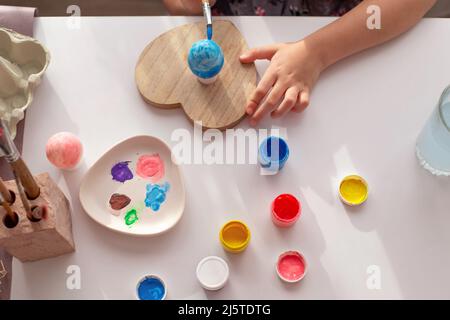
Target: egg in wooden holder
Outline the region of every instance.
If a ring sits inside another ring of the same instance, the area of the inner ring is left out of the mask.
[[[191,121],[201,122],[204,128],[211,128],[223,130],[235,126],[245,115],[245,106],[253,91],[256,87],[257,74],[255,64],[242,64],[239,59],[240,54],[248,49],[246,42],[234,24],[228,21],[214,21],[214,35],[213,39],[221,48],[224,55],[224,65],[215,82],[208,85],[201,83],[189,68],[188,63],[189,50],[195,42],[205,38],[205,22],[200,22],[176,27],[154,39],[142,52],[137,64],[135,76],[138,89],[144,100],[153,106],[165,109],[169,109],[181,107]]]

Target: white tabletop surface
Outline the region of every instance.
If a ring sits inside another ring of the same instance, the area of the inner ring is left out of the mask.
[[[81,209],[78,194],[80,182],[87,169],[110,147],[128,137],[145,134],[158,136],[172,146],[171,133],[178,128],[193,129],[181,110],[164,111],[146,105],[137,91],[134,80],[134,68],[141,50],[156,36],[173,27],[199,19],[162,17],[118,18],[82,18],[79,30],[71,28],[66,18],[38,18],[35,35],[51,50],[52,62],[28,112],[25,134],[24,157],[34,173],[48,171],[65,192],[73,206],[72,218],[76,253],[32,263],[13,262],[12,299],[133,299],[137,279],[144,274],[158,274],[167,281],[169,299],[248,299],[313,299],[450,298],[450,180],[434,178],[418,165],[414,152],[415,140],[445,86],[450,82],[450,41],[450,20],[425,20],[407,34],[384,46],[353,57],[331,68],[323,74],[314,91],[311,105],[305,113],[276,121],[268,119],[261,124],[261,128],[286,128],[292,156],[278,176],[261,176],[256,165],[182,165],[187,191],[187,203],[183,218],[170,232],[156,238],[136,238],[115,233],[96,223]],[[300,39],[332,20],[327,18],[259,18],[237,17],[232,19],[251,46]],[[82,166],[75,172],[62,172],[50,166],[45,157],[45,144],[49,136],[60,131],[72,131],[84,142],[85,152]],[[229,262],[231,279],[225,288],[217,292],[205,292],[196,280],[195,269],[198,262],[207,255],[218,255]],[[303,203],[303,215],[294,227],[283,231],[270,221],[269,204],[276,195],[285,192],[296,194]],[[236,255],[224,253],[218,239],[218,231],[223,223],[233,218],[245,220],[253,233],[251,243],[244,253]],[[274,267],[278,255],[289,248],[304,252],[309,264],[308,274],[300,284],[286,285],[277,278]],[[368,202],[360,208],[350,209],[341,203],[337,195],[338,180],[350,172],[357,172],[368,180],[371,192]],[[81,290],[66,289],[67,267],[78,264],[81,271]],[[368,268],[373,265],[379,266],[382,287],[378,290],[368,289]],[[265,61],[257,64],[260,75],[268,67]],[[245,120],[238,127],[249,128]]]

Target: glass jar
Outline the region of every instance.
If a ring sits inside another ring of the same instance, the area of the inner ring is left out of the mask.
[[[450,176],[450,86],[448,86],[441,95],[439,102],[418,138],[416,146],[416,154],[422,166],[433,174],[440,176]]]

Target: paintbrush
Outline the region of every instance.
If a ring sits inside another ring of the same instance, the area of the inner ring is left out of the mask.
[[[12,203],[12,199],[13,200],[10,192],[6,187],[2,178],[0,176],[0,194],[4,200],[10,204]]]
[[[0,199],[1,205],[5,210],[6,214],[9,218],[11,222],[12,225],[16,225],[17,223],[18,216],[15,214],[14,213],[10,206],[8,201],[4,198],[3,193],[0,193]]]
[[[7,187],[6,187],[2,178],[0,176],[0,200],[1,206],[5,209],[7,216],[9,216],[11,223],[16,224],[17,217],[14,213],[10,206],[13,200],[10,192]]]
[[[210,40],[211,40],[213,32],[212,25],[212,19],[211,8],[208,0],[202,0],[203,12],[206,22],[206,29],[207,39]]]
[[[36,199],[40,193],[40,189],[34,178],[31,173],[27,166],[23,160],[14,143],[11,136],[8,128],[2,119],[0,122],[0,156],[5,156],[6,160],[10,165],[15,175],[22,184],[29,199]]]
[[[41,208],[36,206],[33,210],[27,197],[24,187],[21,182],[15,171],[13,171],[18,191],[28,219],[33,222],[36,222],[42,219],[43,212],[42,212]]]

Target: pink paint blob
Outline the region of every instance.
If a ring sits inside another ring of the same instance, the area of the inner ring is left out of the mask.
[[[305,276],[307,269],[306,261],[303,256],[299,252],[295,251],[289,251],[280,255],[277,265],[277,273],[281,279],[287,282],[297,282],[301,280]]]
[[[48,159],[52,164],[58,168],[63,169],[71,169],[75,168],[78,164],[82,156],[83,148],[81,143],[78,137],[71,133],[67,132],[61,132],[51,136],[46,145],[46,155]]]
[[[136,171],[139,176],[145,179],[150,179],[153,183],[158,181],[165,175],[165,170],[164,163],[158,154],[151,155],[144,155],[140,156],[137,162]]]

